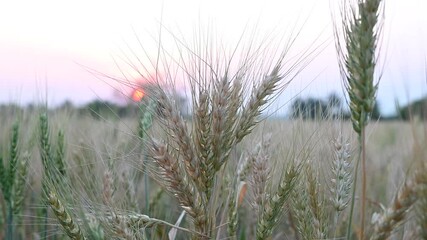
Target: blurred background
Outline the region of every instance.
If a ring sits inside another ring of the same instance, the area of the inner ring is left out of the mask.
[[[47,102],[50,107],[85,107],[107,102],[119,107],[140,100],[144,95],[144,80],[134,69],[149,63],[147,59],[157,56],[159,38],[163,48],[174,47],[176,43],[171,38],[160,36],[168,34],[183,40],[205,33],[227,46],[234,46],[245,31],[253,31],[260,35],[277,36],[274,45],[287,42],[279,37],[291,33],[299,35],[291,49],[295,52],[300,52],[312,47],[320,50],[307,67],[292,82],[268,111],[281,116],[288,116],[293,113],[292,106],[296,100],[311,103],[328,103],[333,95],[344,101],[341,81],[333,38],[333,15],[337,13],[338,0],[303,0],[299,1],[275,0],[251,1],[236,0],[232,1],[188,0],[181,1],[165,0],[161,1],[137,0],[113,1],[63,1],[41,0],[37,1],[1,1],[0,6],[0,104],[17,104],[23,106]],[[378,97],[378,110],[383,117],[394,117],[400,109],[414,103],[423,103],[426,91],[427,67],[427,16],[424,12],[427,7],[427,2],[423,0],[387,0],[385,7],[385,17],[379,64],[382,68]],[[182,94],[182,100],[185,105],[186,86],[177,78],[175,85]],[[140,63],[134,55],[140,56]]]

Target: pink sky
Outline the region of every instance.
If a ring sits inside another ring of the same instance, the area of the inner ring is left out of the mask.
[[[47,92],[47,99],[51,105],[56,105],[68,99],[78,104],[82,104],[95,98],[112,99],[114,90],[109,85],[86,70],[85,66],[110,75],[120,76],[120,72],[112,59],[125,55],[120,51],[125,48],[125,42],[133,49],[137,49],[133,28],[147,49],[156,49],[152,37],[148,34],[157,34],[159,27],[158,22],[161,18],[166,27],[178,34],[182,34],[189,39],[200,21],[214,26],[214,32],[227,42],[233,42],[243,30],[246,25],[257,24],[261,33],[270,32],[282,26],[285,30],[296,23],[302,23],[307,19],[294,50],[304,49],[319,36],[330,43],[302,74],[297,77],[277,104],[280,105],[305,88],[304,95],[324,96],[333,91],[341,92],[341,87],[332,38],[332,31],[330,3],[336,4],[338,0],[314,0],[296,1],[274,0],[252,1],[237,0],[201,1],[193,0],[177,1],[169,0],[159,1],[143,0],[103,1],[99,0],[89,1],[79,0],[68,2],[50,0],[30,1],[17,1],[0,2],[0,103],[11,102],[27,103],[44,100]],[[427,55],[427,17],[424,12],[427,8],[427,0],[387,0],[386,5],[386,19],[384,32],[383,49],[386,54],[384,66],[384,76],[381,82],[378,95],[381,105],[386,113],[393,112],[396,97],[403,103],[424,96],[426,92],[426,82],[425,63]],[[137,76],[127,69],[130,77]],[[165,41],[165,47],[172,43]]]

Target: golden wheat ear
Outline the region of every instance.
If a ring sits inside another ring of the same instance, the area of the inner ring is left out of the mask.
[[[84,240],[86,239],[82,233],[81,229],[73,218],[69,213],[69,212],[59,199],[57,197],[55,193],[51,191],[51,192],[48,193],[48,202],[58,220],[63,228],[65,232],[71,239],[76,240]]]

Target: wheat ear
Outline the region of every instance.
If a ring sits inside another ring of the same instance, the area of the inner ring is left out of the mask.
[[[424,173],[419,173],[415,175],[414,180],[406,182],[402,188],[401,188],[389,207],[382,212],[381,214],[375,213],[372,218],[372,222],[374,223],[374,233],[370,239],[373,240],[379,240],[388,239],[394,229],[395,230],[405,219],[407,214],[410,209],[414,204],[418,198],[417,192],[421,189],[427,187],[426,182],[423,176]]]
[[[353,128],[359,136],[360,156],[356,164],[356,170],[357,172],[360,160],[362,164],[362,178],[361,215],[361,238],[364,238],[366,200],[366,163],[365,130],[369,117],[374,108],[376,91],[379,84],[374,82],[374,73],[377,61],[376,50],[381,27],[378,21],[381,0],[362,0],[357,2],[357,6],[350,6],[350,9],[342,9],[344,43],[345,47],[341,46],[341,34],[335,27],[336,43],[341,71],[344,81],[344,85],[349,97],[349,104]],[[351,210],[347,234],[347,239],[350,236],[351,224],[353,213],[356,185],[356,181],[354,181]]]
[[[161,184],[163,184],[167,190],[175,196],[184,210],[193,218],[196,231],[203,233],[207,230],[207,216],[203,206],[202,197],[190,180],[183,172],[177,159],[170,155],[166,146],[161,143],[151,142],[151,158],[159,165],[159,173],[163,179],[162,180]]]
[[[422,185],[418,190],[418,201],[416,205],[416,214],[418,227],[419,229],[418,234],[420,239],[427,239],[427,214],[425,214],[427,211],[427,184]],[[423,163],[422,169],[421,171],[425,174],[420,174],[419,178],[425,183],[427,183],[427,180],[426,167]]]
[[[304,176],[299,179],[299,183],[297,185],[302,187],[295,188],[292,194],[293,215],[297,221],[296,227],[303,239],[324,239],[326,235],[326,227],[325,222],[326,215],[324,209],[324,199],[320,191],[317,175],[310,166],[313,163],[307,163],[305,166]]]
[[[290,163],[291,165],[285,172],[279,184],[279,187],[276,193],[273,194],[263,207],[261,214],[258,219],[256,233],[256,239],[260,240],[265,239],[271,236],[274,228],[278,222],[283,210],[285,203],[294,189],[297,182],[300,172],[300,167],[294,163]]]
[[[55,193],[52,190],[48,195],[48,202],[57,218],[59,221],[65,232],[71,239],[76,240],[81,240],[86,239],[82,233],[80,228],[73,219],[66,208],[65,207],[57,197]]]
[[[25,197],[25,193],[26,181],[28,173],[28,162],[30,158],[30,154],[27,152],[25,152],[22,157],[22,158],[19,162],[17,167],[17,171],[18,175],[15,180],[13,196],[13,211],[15,215],[19,214],[21,212]]]
[[[278,87],[278,85],[284,76],[280,75],[280,64],[276,65],[271,73],[262,80],[260,85],[252,92],[252,95],[248,103],[244,108],[242,112],[242,115],[239,121],[236,132],[236,142],[240,142],[245,136],[249,134],[257,123],[258,122],[257,117],[261,114],[262,108],[267,102],[269,97],[273,94]]]

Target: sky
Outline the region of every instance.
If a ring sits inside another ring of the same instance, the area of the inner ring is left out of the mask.
[[[261,1],[241,0],[186,0],[178,1],[128,0],[116,1],[94,0],[82,0],[66,1],[50,0],[28,1],[19,0],[15,1],[0,1],[0,104],[11,102],[22,104],[47,101],[52,106],[58,105],[69,99],[78,106],[94,99],[115,100],[117,96],[115,89],[122,89],[116,82],[101,75],[123,77],[123,71],[129,80],[137,79],[137,75],[126,62],[126,57],[131,57],[135,53],[145,63],[144,56],[154,56],[157,54],[156,40],[162,31],[162,43],[165,49],[174,45],[173,41],[163,35],[172,34],[183,39],[191,39],[195,32],[211,32],[211,36],[221,38],[221,42],[232,46],[245,30],[257,29],[257,37],[270,34],[277,36],[288,33],[293,29],[300,33],[291,49],[297,53],[312,47],[319,49],[318,53],[301,73],[295,77],[282,96],[278,98],[275,107],[283,106],[296,96],[308,96],[325,97],[332,92],[342,93],[342,88],[333,39],[332,9],[340,0],[265,0]],[[427,16],[424,12],[427,7],[427,0],[386,0],[385,17],[379,66],[382,70],[382,76],[379,87],[378,98],[382,110],[385,115],[393,114],[396,100],[402,105],[409,101],[423,97],[426,93],[427,31]],[[139,43],[148,51],[144,55]],[[137,61],[135,56],[130,62]]]

